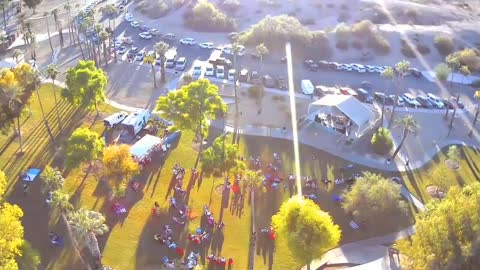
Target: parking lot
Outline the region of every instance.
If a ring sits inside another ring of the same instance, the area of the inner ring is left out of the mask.
[[[372,86],[366,90],[372,94],[377,91],[385,92],[387,94],[397,94],[396,84],[383,79],[379,73],[360,73],[355,71],[335,70],[327,70],[311,71],[303,66],[304,59],[293,58],[294,81],[297,91],[300,91],[300,81],[304,79],[311,80],[314,85],[337,86],[346,86],[355,89],[361,87],[362,82],[368,81]],[[400,91],[400,95],[406,92],[412,93],[415,96],[422,94],[432,93],[442,98],[448,98],[459,93],[462,101],[468,106],[472,103],[473,90],[469,86],[465,86],[457,84],[453,89],[443,90],[436,84],[429,81],[423,77],[417,78],[413,76],[408,76],[402,82],[401,88],[406,90]],[[248,48],[245,55],[237,57],[237,70],[245,68],[251,71],[253,70],[258,71],[261,76],[268,74],[273,77],[286,77],[287,72],[286,64],[282,63],[281,58],[285,55],[274,54],[266,55],[263,60],[263,64],[258,58],[251,56],[252,50]],[[154,36],[148,40],[140,38],[139,33],[143,32],[138,28],[133,28],[130,23],[123,19],[123,13],[115,19],[115,30],[114,34],[116,38],[130,37],[134,40],[132,45],[147,52],[153,49],[155,43],[163,39],[159,36]],[[200,48],[198,45],[184,45],[179,43],[178,40],[185,37],[178,33],[172,33],[176,35],[175,41],[163,40],[171,45],[172,49],[177,51],[177,57],[186,57],[187,63],[185,71],[190,70],[194,62],[206,63],[214,50]],[[130,74],[141,71],[136,68],[124,67],[124,72],[119,71],[109,74],[112,79],[117,80],[117,76],[124,77],[119,80],[129,80],[133,81],[128,85],[141,85],[140,81],[148,83],[152,83],[150,78],[139,79],[139,77],[132,75],[125,79],[123,74]],[[150,22],[146,26],[159,29],[160,33],[164,34],[168,33],[168,29],[163,28]],[[215,45],[219,50],[227,44],[223,41]],[[233,60],[231,55],[222,54],[222,56]],[[206,42],[211,40],[203,40],[197,39],[196,43]],[[104,26],[109,22],[104,21]],[[317,61],[322,59],[313,59]],[[140,63],[131,63],[137,65]]]

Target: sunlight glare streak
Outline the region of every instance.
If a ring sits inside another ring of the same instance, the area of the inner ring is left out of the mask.
[[[293,138],[294,154],[294,169],[295,169],[294,173],[296,180],[297,192],[300,197],[302,196],[301,176],[300,169],[299,147],[297,123],[296,118],[297,120],[296,106],[294,86],[293,75],[293,69],[291,48],[291,44],[287,42],[286,47],[287,69],[288,79],[288,83],[290,102],[291,115],[292,129]]]

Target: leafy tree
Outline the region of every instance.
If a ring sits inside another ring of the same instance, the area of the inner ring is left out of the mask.
[[[202,154],[202,172],[208,175],[219,175],[223,172],[228,172],[234,168],[243,169],[246,167],[244,162],[240,160],[238,150],[238,145],[235,144],[225,143],[228,135],[224,134],[216,138],[211,146],[205,150]]]
[[[387,67],[381,74],[381,76],[387,80],[387,88],[390,88],[390,85],[393,80],[394,80],[395,76],[395,72],[393,68],[391,67]],[[382,102],[381,115],[381,127],[385,126],[384,125],[384,118],[385,112],[384,114],[385,108],[385,101]],[[397,103],[398,101],[398,97],[399,93],[397,92],[395,96],[395,98],[394,102]]]
[[[22,246],[22,257],[18,259],[18,263],[19,269],[29,269],[36,270],[40,264],[41,260],[39,252],[35,249],[32,246],[28,241],[24,241],[24,243]]]
[[[378,174],[368,172],[364,172],[362,177],[352,185],[351,189],[344,193],[345,200],[342,206],[347,213],[352,214],[357,219],[363,222],[373,222],[380,216],[387,216],[400,213],[405,212],[407,208],[407,204],[401,199],[401,186],[392,181],[384,178]]]
[[[201,79],[187,85],[176,91],[169,92],[167,96],[162,96],[157,100],[156,110],[161,111],[162,117],[173,121],[178,129],[188,129],[194,131],[200,143],[199,155],[202,150],[202,143],[203,139],[208,133],[207,119],[214,120],[217,114],[226,112],[226,106],[222,99],[218,93],[218,87],[205,79]]]
[[[23,153],[23,146],[21,132],[20,118],[23,107],[22,97],[24,94],[23,89],[19,85],[18,79],[13,71],[9,69],[2,69],[0,76],[0,90],[1,122],[0,127],[5,134],[13,124],[15,119],[17,120],[16,134],[18,135],[19,140],[20,152]]]
[[[52,91],[54,95],[55,108],[58,124],[61,131],[62,128],[59,111],[58,108],[58,103],[55,86],[55,81],[59,72],[59,71],[56,65],[55,64],[51,64],[47,66],[46,73],[47,77],[49,77],[52,81]]]
[[[387,128],[390,129],[394,121],[394,114],[397,106],[398,100],[398,93],[400,93],[401,92],[403,80],[407,73],[410,68],[410,62],[406,61],[407,60],[402,60],[395,65],[396,76],[397,88],[397,96],[395,102],[394,102],[391,114]]]
[[[463,65],[468,66],[469,69],[473,71],[479,71],[480,69],[480,57],[477,53],[475,49],[471,48],[465,48],[465,49],[453,53],[448,56],[455,58],[459,59],[458,60],[459,65]]]
[[[109,58],[110,58],[109,50],[107,49],[106,42],[109,38],[110,35],[109,34],[105,29],[101,29],[98,33],[98,37],[102,45],[102,48],[104,56],[105,65],[108,66]]]
[[[42,173],[41,174],[41,178],[43,182],[43,188],[44,192],[52,191],[53,192],[57,190],[61,190],[64,186],[65,180],[62,175],[62,174],[58,169],[50,167],[51,166],[46,166]]]
[[[28,8],[32,9],[34,14],[36,13],[35,8],[36,10],[36,7],[43,1],[41,0],[25,0],[23,1]]]
[[[401,127],[403,131],[402,134],[402,138],[393,155],[391,159],[394,160],[394,159],[400,150],[403,145],[406,138],[409,133],[415,133],[419,128],[419,126],[417,122],[413,117],[412,115],[408,115],[404,117],[395,121],[397,126]]]
[[[373,134],[371,141],[371,144],[373,149],[375,153],[382,155],[386,154],[391,150],[393,146],[393,142],[391,136],[391,131],[385,128],[379,128],[377,132]]]
[[[105,144],[102,138],[100,138],[96,132],[92,131],[87,128],[77,128],[70,137],[67,141],[66,146],[66,155],[65,160],[67,168],[72,168],[76,167],[82,163],[87,161],[91,162],[93,160],[98,159],[104,148]]]
[[[108,232],[109,230],[108,226],[105,223],[105,217],[101,213],[83,208],[81,208],[76,211],[72,212],[68,215],[68,221],[72,230],[73,234],[79,243],[86,244],[92,254],[96,258],[100,258],[101,254],[100,249],[98,245],[97,235],[102,235]]]
[[[312,201],[298,196],[294,196],[282,204],[278,213],[272,217],[272,225],[278,233],[280,237],[286,237],[290,249],[294,256],[303,264],[310,264],[311,260],[322,255],[328,250],[338,245],[341,237],[341,231],[338,225],[334,224],[333,220],[329,214],[321,210],[319,206]]]
[[[219,10],[211,3],[206,0],[200,0],[193,8],[191,12],[187,13],[184,17],[186,25],[191,28],[196,30],[218,32],[227,32],[234,31],[237,26],[235,20],[227,16]]]
[[[263,67],[263,57],[268,54],[269,54],[269,50],[268,49],[265,45],[264,43],[261,43],[256,46],[256,52],[260,57],[261,63]]]
[[[446,81],[452,72],[451,68],[446,64],[445,63],[441,63],[435,67],[435,70],[436,78],[441,81]]]
[[[478,214],[480,211],[480,184],[476,183],[462,188],[455,186],[450,189],[445,199],[440,201],[432,201],[427,206],[425,211],[416,215],[415,233],[410,238],[400,241],[397,246],[401,253],[408,257],[401,262],[406,269],[426,270],[435,269],[476,269],[480,262],[480,243],[478,239],[480,224],[480,217]]]
[[[460,152],[458,148],[459,147],[455,145],[451,145],[448,150],[447,155],[448,158],[452,160],[458,161],[458,160],[460,157]]]
[[[155,66],[156,60],[154,56],[149,54],[144,57],[144,63],[147,64],[151,65],[151,71],[153,76],[154,88],[157,88],[156,79],[156,75]]]
[[[449,188],[452,184],[452,180],[456,177],[453,171],[449,169],[445,166],[436,166],[429,174],[430,183],[435,186],[439,187],[440,188],[444,191],[448,191]],[[454,184],[457,181],[453,181]]]
[[[162,42],[158,42],[154,45],[154,49],[155,51],[158,55],[161,61],[160,71],[161,73],[161,81],[164,82],[165,80],[165,55],[169,49],[170,47],[171,46],[167,43],[160,41]]]
[[[0,170],[0,269],[13,270],[19,270],[16,258],[23,256],[22,255],[22,247],[24,244],[24,230],[20,219],[23,217],[23,212],[21,208],[16,205],[10,204],[4,201],[4,197],[6,190],[7,182],[5,174]]]
[[[123,179],[127,180],[134,175],[139,172],[139,166],[137,162],[132,158],[130,151],[130,146],[125,144],[119,145],[113,145],[105,148],[103,152],[103,158],[102,160],[104,167],[105,174],[110,177],[114,180],[116,186],[125,181]]]
[[[71,68],[67,71],[66,82],[67,87],[63,89],[62,96],[68,100],[72,104],[76,106],[81,105],[79,106],[85,107],[91,110],[95,109],[98,117],[98,105],[105,102],[106,98],[104,90],[107,83],[107,78],[103,70],[96,68],[94,62],[90,61],[80,61],[76,66]]]

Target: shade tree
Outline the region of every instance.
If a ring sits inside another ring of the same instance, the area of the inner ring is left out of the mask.
[[[104,149],[102,158],[102,162],[104,166],[104,171],[105,175],[109,177],[113,186],[118,187],[121,183],[129,180],[133,176],[139,172],[140,168],[138,163],[134,160],[130,151],[130,146],[125,144],[119,145],[113,145],[109,146]]]
[[[72,134],[69,138],[66,143],[65,158],[65,164],[67,168],[73,168],[78,167],[81,163],[86,162],[90,162],[94,160],[99,158],[104,148],[105,144],[102,138],[100,138],[96,132],[92,131],[87,128],[77,128]]]
[[[224,142],[232,140],[226,138],[230,137],[226,134],[223,134],[215,139],[212,145],[204,151],[203,150],[201,159],[202,161],[202,172],[207,175],[215,175],[217,176],[224,172],[228,172],[233,169],[240,171],[246,168],[245,162],[240,159],[238,145]]]

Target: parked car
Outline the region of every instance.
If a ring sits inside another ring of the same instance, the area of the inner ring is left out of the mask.
[[[397,106],[399,107],[403,107],[405,106],[405,102],[403,98],[401,97],[403,96],[398,96],[397,101]],[[391,97],[395,102],[396,97],[395,95],[391,95],[388,97]]]
[[[308,95],[312,95],[315,91],[315,89],[311,81],[309,80],[303,79],[305,80],[301,80],[301,87],[302,93]]]
[[[178,41],[182,44],[187,45],[194,45],[195,43],[195,39],[191,38],[183,38]]]
[[[408,71],[407,75],[411,75],[417,78],[421,77],[422,75],[420,71],[418,69],[414,68],[409,68]]]
[[[223,65],[227,70],[228,69],[232,67],[232,65],[231,61],[225,58],[221,57],[214,59],[210,59],[209,62],[215,66]]]
[[[138,47],[132,47],[128,52],[127,54],[127,58],[132,59],[134,58],[138,51],[139,50]]]
[[[143,32],[138,35],[143,39],[149,40],[153,37],[152,36],[149,32]]]
[[[277,78],[277,87],[282,90],[287,90],[288,88],[286,79],[282,77],[278,77],[280,78]]]
[[[462,102],[457,100],[457,98],[452,96],[449,100],[445,99],[442,100],[445,106],[448,106],[449,109],[454,109],[456,107],[460,109],[464,109],[465,106],[464,105]]]
[[[125,53],[127,50],[128,49],[124,46],[122,46],[118,48],[117,53],[120,55],[126,54]]]
[[[428,92],[427,97],[432,104],[433,104],[435,108],[441,109],[445,107],[444,103],[443,102],[440,98],[435,95],[431,93],[429,93]]]
[[[128,115],[128,113],[123,111],[121,111],[113,114],[105,118],[103,122],[104,122],[104,126],[107,128],[113,128],[115,127],[123,121]]]
[[[381,92],[374,92],[373,94],[374,100],[382,104],[388,105],[387,104],[387,97],[388,97],[385,93]]]
[[[368,103],[372,103],[374,99],[373,98],[366,90],[362,88],[358,88],[356,92],[357,92],[357,100],[358,98],[361,102]]]
[[[128,22],[133,22],[134,20],[133,15],[130,13],[126,13],[124,16],[124,20]]]
[[[202,72],[202,66],[201,64],[198,64],[194,65],[194,66],[192,70],[192,75],[195,76],[201,76]]]
[[[421,104],[411,95],[412,94],[406,93],[402,95],[402,97],[406,104],[407,104],[411,107],[417,108],[421,106]]]
[[[368,81],[363,81],[361,84],[361,86],[365,89],[369,89],[369,90],[373,88],[373,84]]]
[[[146,32],[148,32],[150,29],[151,28],[146,25],[143,25],[139,27],[139,30]]]
[[[128,45],[132,45],[133,43],[133,38],[131,37],[123,37],[121,41],[123,42],[121,43],[124,43]]]
[[[358,64],[350,64],[350,65],[354,71],[356,71],[360,73],[365,73],[366,71],[366,69],[364,65]]]
[[[205,76],[214,76],[214,66],[211,64],[207,64],[206,67],[205,72]]]
[[[263,84],[265,87],[270,88],[275,88],[276,86],[276,82],[275,78],[271,77],[273,76],[268,75],[264,75],[262,78]]]
[[[348,87],[340,87],[340,90],[341,94],[346,95],[356,96],[357,94],[354,90]]]
[[[132,27],[137,28],[141,25],[140,24],[138,21],[132,21],[130,24]]]
[[[330,69],[330,63],[326,61],[322,60],[320,60],[319,62],[318,60],[318,65],[320,69]]]
[[[145,55],[145,51],[140,51],[138,52],[137,53],[135,59],[137,61],[143,61]]]
[[[169,40],[171,41],[175,40],[175,35],[171,33],[166,33],[168,34],[164,34],[161,38],[165,40]]]
[[[216,77],[220,79],[224,79],[225,75],[225,70],[224,66],[220,66],[222,65],[218,66],[217,65],[216,72]]]
[[[429,101],[428,97],[427,97],[423,95],[420,95],[416,97],[416,100],[420,103],[422,107],[430,109],[434,108],[434,105]]]
[[[353,67],[351,65],[347,64],[341,64],[337,66],[337,70],[339,70],[352,71],[353,69]]]
[[[261,84],[262,82],[260,77],[257,71],[252,71],[250,74],[250,82],[253,84]]]
[[[318,64],[317,64],[312,60],[305,60],[304,63],[304,65],[308,70],[313,71],[317,71],[319,68]]]
[[[234,51],[233,50],[233,46],[230,44],[226,46],[222,49],[222,52],[226,54],[233,55]],[[242,45],[237,45],[237,56],[243,56],[245,53],[245,47]]]
[[[160,35],[160,31],[158,29],[152,28],[153,29],[149,29],[148,31],[151,35],[155,36],[159,36]]]
[[[235,69],[230,69],[228,72],[228,80],[230,81],[234,81],[236,76],[237,76],[236,71]]]
[[[212,49],[214,48],[214,44],[211,42],[202,42],[204,43],[200,43],[199,46],[200,47],[206,49]]]
[[[242,69],[240,72],[239,77],[239,81],[242,82],[248,82],[250,78],[249,73],[250,72],[246,69]]]
[[[370,73],[374,73],[378,71],[376,71],[376,66],[369,65],[365,65],[365,67],[366,71]]]
[[[184,57],[180,57],[176,62],[175,69],[178,70],[182,71],[185,70],[187,61],[188,60]]]

